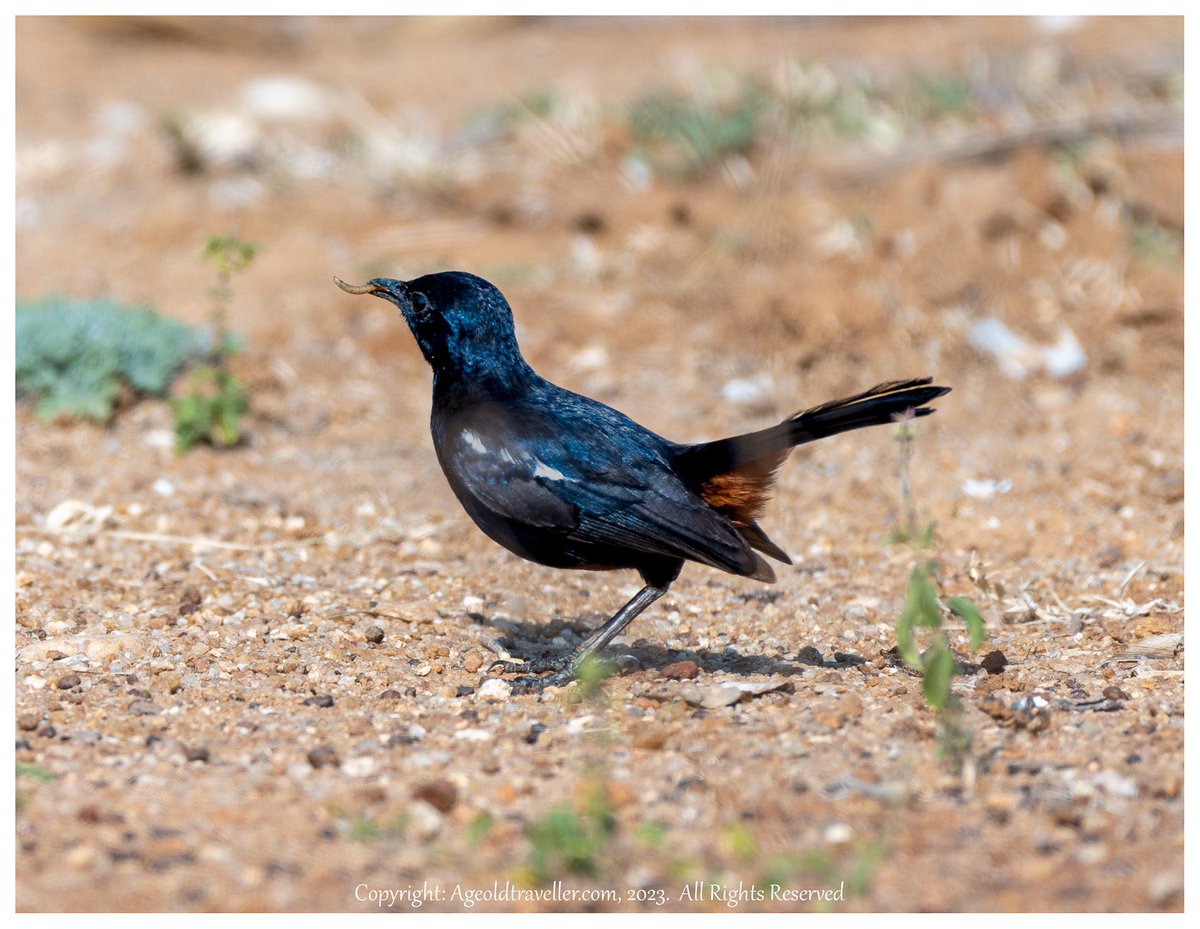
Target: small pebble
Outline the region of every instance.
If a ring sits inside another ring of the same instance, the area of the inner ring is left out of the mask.
[[[640,733],[634,737],[633,742],[634,747],[652,750],[661,750],[665,745],[670,734],[668,730],[660,728],[656,728]]]
[[[56,681],[57,688],[63,690],[68,690],[81,685],[81,679],[78,674],[70,673],[62,676]]]
[[[93,866],[100,859],[100,854],[96,847],[86,844],[80,844],[69,850],[63,857],[63,861],[67,867],[73,870],[84,870]]]
[[[1181,901],[1184,893],[1184,884],[1181,875],[1173,871],[1165,871],[1152,879],[1148,888],[1148,892],[1151,905],[1158,908],[1165,907],[1177,898]]]
[[[180,603],[178,609],[178,615],[183,616],[191,615],[199,610],[203,599],[199,590],[191,584],[183,588],[180,593]]]
[[[473,648],[466,653],[461,664],[468,673],[474,673],[483,665],[484,660],[481,654]]]
[[[1118,544],[1109,544],[1098,549],[1095,555],[1097,565],[1102,568],[1111,568],[1124,559],[1125,555],[1123,548]]]
[[[1183,787],[1183,781],[1179,771],[1171,771],[1165,773],[1154,782],[1150,791],[1153,796],[1161,798],[1170,799],[1178,797]]]
[[[24,731],[32,731],[36,729],[41,720],[40,716],[35,713],[24,713],[19,716],[17,722],[18,728]]]
[[[332,748],[328,746],[321,746],[311,750],[307,754],[307,758],[310,764],[313,768],[318,769],[327,766],[336,767],[340,766],[340,760],[336,751]]]
[[[475,702],[503,703],[510,699],[512,692],[512,685],[507,681],[497,678],[492,678],[482,683],[475,692]]]
[[[1103,689],[1102,694],[1105,699],[1112,701],[1127,701],[1131,699],[1130,695],[1117,685],[1109,685]]]
[[[682,680],[696,678],[700,672],[700,668],[696,662],[691,660],[683,660],[667,665],[661,669],[662,676],[668,679],[675,680]]]
[[[1005,655],[1000,651],[991,651],[981,660],[981,666],[988,674],[993,675],[1000,674],[1009,663]]]
[[[334,705],[334,699],[331,695],[325,694],[320,694],[308,698],[304,700],[304,705],[314,706],[323,708],[327,708]]]
[[[160,708],[155,704],[148,700],[135,700],[129,705],[128,710],[132,715],[156,715],[160,712]]]
[[[426,782],[418,786],[413,793],[414,798],[425,801],[442,813],[448,813],[456,804],[458,800],[458,789],[456,785],[446,780],[435,780]]]
[[[294,779],[300,780],[309,776],[312,768],[302,763],[298,762],[288,766],[287,774]]]
[[[367,642],[374,644],[379,644],[383,642],[385,635],[383,629],[373,624],[364,631],[364,635]]]
[[[1019,806],[1019,799],[1013,794],[997,792],[988,795],[985,799],[985,806],[987,813],[995,822],[1006,823]]]
[[[380,695],[379,700],[398,700],[402,698],[402,693],[390,688],[383,691]]]
[[[205,746],[189,746],[184,749],[185,758],[189,762],[193,762],[197,761],[207,763],[210,758],[210,750]]]
[[[359,778],[368,777],[375,773],[377,767],[377,763],[373,758],[366,756],[360,756],[349,759],[340,766],[342,771],[348,776]]]
[[[407,832],[420,841],[428,841],[435,837],[441,830],[443,821],[442,813],[429,803],[418,798],[408,808]]]
[[[840,822],[831,822],[826,825],[822,832],[822,837],[824,841],[830,844],[843,844],[850,841],[853,835],[853,831],[848,824]]]
[[[102,821],[103,814],[99,807],[92,804],[86,804],[78,809],[76,813],[76,818],[82,822],[90,824],[96,824]]]

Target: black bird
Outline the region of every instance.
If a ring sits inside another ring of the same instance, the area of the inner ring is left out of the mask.
[[[789,565],[791,560],[758,525],[778,470],[794,446],[854,429],[891,422],[895,416],[932,414],[924,404],[950,391],[923,378],[883,383],[859,394],[798,412],[777,425],[755,432],[701,444],[678,444],[661,437],[608,406],[548,382],[533,371],[519,352],[510,306],[495,285],[467,272],[442,272],[407,281],[379,278],[357,287],[334,278],[346,293],[376,295],[399,307],[433,373],[431,429],[437,457],[453,491],[474,522],[495,541],[525,559],[550,567],[589,569],[636,568],[646,585],[573,653],[558,658],[493,664],[505,673],[557,672],[544,679],[520,678],[521,685],[541,686],[569,681],[584,660],[598,653],[649,605],[664,595],[688,559],[767,583],[776,579],[763,554]]]

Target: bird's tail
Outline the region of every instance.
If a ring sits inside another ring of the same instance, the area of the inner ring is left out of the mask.
[[[921,417],[935,412],[924,404],[949,392],[950,388],[931,384],[930,378],[885,382],[854,396],[825,403],[796,413],[777,425],[756,432],[682,448],[676,460],[676,472],[712,506],[735,522],[750,546],[789,564],[786,554],[770,541],[755,521],[761,515],[773,486],[775,475],[792,448],[825,437],[873,425],[886,424],[905,414]]]
[[[773,429],[779,433],[767,439],[786,442],[788,448],[847,431],[869,426],[890,423],[910,410],[917,417],[931,414],[934,409],[923,405],[949,392],[950,388],[932,385],[930,377],[883,383],[855,396],[826,403],[795,414]]]

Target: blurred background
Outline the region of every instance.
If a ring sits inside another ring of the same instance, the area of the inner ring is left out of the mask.
[[[895,448],[886,433],[814,446],[785,467],[767,528],[799,565],[761,600],[753,584],[691,568],[660,610],[629,631],[656,646],[612,705],[587,711],[620,733],[617,768],[604,775],[618,828],[569,880],[616,887],[674,887],[675,909],[725,909],[720,903],[678,903],[678,886],[692,877],[825,883],[856,874],[850,909],[1174,909],[1182,906],[1182,688],[1177,647],[1135,688],[1114,658],[1132,639],[1182,634],[1183,18],[200,18],[21,17],[16,22],[17,569],[19,758],[41,774],[17,819],[20,909],[362,909],[357,882],[549,880],[537,824],[591,783],[574,748],[584,711],[527,698],[494,706],[474,700],[480,624],[515,641],[571,643],[619,604],[630,578],[556,574],[516,562],[477,534],[446,489],[428,441],[429,372],[395,311],[332,285],[461,268],[491,279],[510,298],[524,352],[537,370],[681,442],[728,435],[887,379],[928,374],[955,388],[919,433],[912,482],[923,517],[937,521],[948,589],[977,595],[1008,659],[1027,663],[1008,689],[1090,694],[1120,684],[1131,709],[1070,719],[1036,741],[978,712],[982,782],[971,801],[943,784],[918,697],[877,686],[858,704],[857,672],[795,679],[812,699],[778,694],[713,713],[637,690],[681,657],[710,674],[794,663],[805,644],[875,656],[889,646],[907,561],[880,541],[900,517]],[[858,786],[829,787],[849,767]]]

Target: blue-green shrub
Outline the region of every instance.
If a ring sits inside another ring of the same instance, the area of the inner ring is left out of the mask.
[[[82,418],[103,421],[109,419],[122,382],[137,394],[164,396],[175,376],[188,361],[204,355],[210,338],[205,331],[163,317],[149,307],[127,308],[112,300],[76,301],[54,296],[38,300],[18,302],[16,309],[15,342],[17,397],[33,399],[39,419]]]

